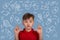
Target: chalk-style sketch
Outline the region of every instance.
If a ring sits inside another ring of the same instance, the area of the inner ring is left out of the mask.
[[[10,18],[10,19],[11,24],[14,20],[14,15],[11,15]]]
[[[39,5],[35,3],[32,5],[34,10],[38,10],[39,9]]]
[[[3,20],[3,26],[6,27],[11,27],[11,25],[9,21],[7,20]]]

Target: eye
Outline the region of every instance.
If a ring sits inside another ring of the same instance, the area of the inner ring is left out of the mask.
[[[27,21],[24,22],[27,23]]]
[[[29,22],[32,23],[32,21]]]

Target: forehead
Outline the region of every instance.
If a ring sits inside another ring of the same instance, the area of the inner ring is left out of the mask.
[[[26,19],[24,20],[26,21],[31,20],[35,20],[31,17]]]

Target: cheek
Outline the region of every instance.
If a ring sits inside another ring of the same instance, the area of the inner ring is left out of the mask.
[[[32,26],[33,26],[34,23],[29,24]]]
[[[27,23],[24,23],[24,26],[27,26]]]

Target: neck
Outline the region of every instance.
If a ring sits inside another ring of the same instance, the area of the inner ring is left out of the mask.
[[[28,32],[30,32],[32,30],[30,29],[24,29]]]

